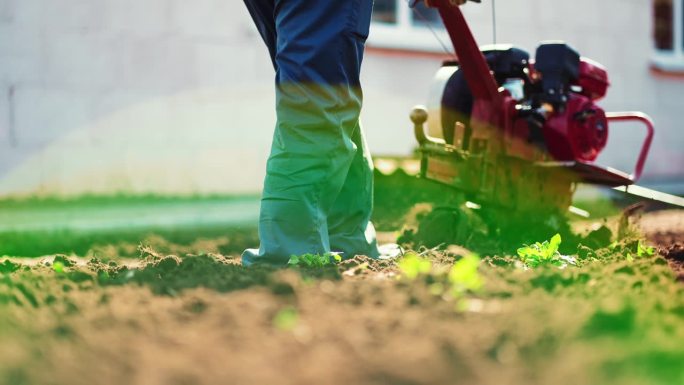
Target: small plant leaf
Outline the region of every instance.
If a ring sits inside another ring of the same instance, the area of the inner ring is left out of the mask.
[[[339,254],[333,254],[329,253],[324,255],[310,254],[305,254],[298,256],[293,254],[288,261],[288,266],[296,267],[315,268],[319,268],[335,264],[341,262],[342,258]]]
[[[53,266],[53,270],[57,273],[60,274],[64,273],[64,264],[61,262],[54,262],[52,268]]]
[[[561,243],[562,239],[560,234],[555,234],[551,239],[549,244],[548,249],[549,256],[554,255],[558,250]]]
[[[644,243],[640,240],[637,245],[637,257],[653,256],[655,253],[655,248],[650,246],[644,245]]]
[[[465,257],[455,263],[449,272],[448,277],[449,282],[452,286],[452,294],[458,295],[468,291],[475,292],[480,290],[483,285],[483,281],[478,271],[480,260],[479,256],[473,254]]]
[[[273,325],[278,329],[284,331],[289,331],[293,330],[296,326],[299,320],[299,314],[295,308],[291,307],[287,307],[282,309],[274,316],[273,321]]]
[[[400,260],[398,264],[402,276],[410,280],[414,280],[421,275],[429,274],[432,268],[432,264],[429,260],[425,259],[414,253],[410,253]]]
[[[518,249],[517,253],[521,261],[529,268],[534,268],[546,264],[560,267],[564,267],[568,264],[576,265],[576,261],[567,257],[562,256],[558,251],[560,245],[562,240],[560,234],[557,234],[552,237],[550,241],[538,242],[532,245],[526,245]]]

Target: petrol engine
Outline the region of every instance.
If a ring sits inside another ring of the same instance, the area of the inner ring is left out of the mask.
[[[581,56],[569,45],[559,42],[542,43],[536,51],[535,60],[531,60],[529,54],[523,50],[509,45],[486,46],[482,50],[489,67],[500,89],[516,100],[515,122],[511,126],[511,134],[523,141],[542,149],[557,161],[594,161],[605,146],[608,138],[608,123],[605,111],[595,103],[605,96],[609,84],[607,72],[600,64]],[[431,105],[440,109],[438,114],[432,113],[428,123],[430,135],[444,139],[447,144],[460,145],[467,151],[470,145],[471,121],[474,100],[458,62],[446,62],[436,75]],[[457,123],[463,126],[463,137],[456,138],[460,131],[453,129]]]

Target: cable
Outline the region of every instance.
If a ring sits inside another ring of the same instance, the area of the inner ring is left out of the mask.
[[[449,49],[446,44],[442,41],[437,33],[433,28],[430,21],[415,7],[411,7],[411,0],[406,0],[406,2],[416,15],[423,21],[437,41],[438,41],[445,53],[456,58],[457,58],[456,54]]]
[[[496,15],[496,9],[495,0],[491,0],[492,2],[492,16],[493,36],[493,44],[497,44],[497,34]]]

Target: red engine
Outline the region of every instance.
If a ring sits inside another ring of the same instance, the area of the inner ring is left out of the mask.
[[[553,42],[541,44],[536,53],[536,60],[532,63],[527,52],[509,45],[492,46],[483,50],[483,54],[498,86],[505,88],[516,101],[518,113],[515,131],[532,144],[544,147],[558,161],[594,161],[605,146],[608,138],[608,122],[605,111],[595,103],[606,95],[609,84],[607,71],[599,64],[587,58],[581,58],[577,52],[565,43]],[[450,76],[441,95],[442,114],[440,123],[443,130],[443,137],[449,144],[454,142],[454,122],[463,121],[464,116],[470,117],[473,112],[473,97],[462,70],[457,67],[457,63],[445,63],[446,72]]]
[[[606,146],[608,135],[608,122],[604,110],[587,97],[579,94],[570,94],[562,113],[553,113],[544,126],[544,136],[550,155],[559,160],[571,160],[592,161],[596,159],[600,151]]]
[[[577,84],[580,88],[580,93],[585,96],[595,101],[602,99],[606,94],[610,83],[609,83],[607,70],[600,64],[588,58],[580,57],[579,78]]]
[[[532,72],[530,90],[531,110],[537,114],[535,121],[542,127],[544,141],[549,153],[557,160],[594,161],[605,146],[608,138],[608,121],[604,110],[594,103],[606,95],[609,84],[607,71],[599,64],[589,59],[581,58],[577,52],[564,43],[545,43],[538,48]]]

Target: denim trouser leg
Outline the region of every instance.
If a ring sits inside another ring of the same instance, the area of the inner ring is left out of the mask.
[[[247,265],[257,262],[285,264],[291,255],[309,253],[322,254],[332,251],[343,251],[347,257],[356,254],[377,255],[373,228],[369,221],[372,204],[372,167],[359,122],[362,94],[359,82],[359,73],[370,20],[372,0],[244,0],[262,36],[269,47],[276,70],[276,103],[277,121],[264,184],[259,223],[260,247],[258,251],[246,250],[242,262]]]

